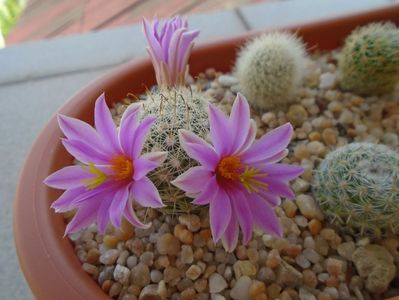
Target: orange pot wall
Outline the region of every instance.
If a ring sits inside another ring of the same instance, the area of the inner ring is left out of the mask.
[[[49,206],[62,192],[47,188],[42,182],[44,178],[54,171],[72,163],[72,158],[64,149],[59,141],[62,136],[57,124],[55,115],[53,116],[35,142],[21,172],[14,205],[14,234],[17,252],[22,270],[35,296],[40,300],[48,299],[67,300],[110,299],[95,282],[84,272],[69,240],[63,237],[65,226],[62,216],[53,212]],[[93,122],[93,105],[96,98],[105,90],[108,104],[118,101],[130,93],[140,94],[148,87],[155,83],[153,70],[149,60],[143,58],[128,63],[96,81],[80,91],[67,102],[58,112],[63,114],[90,122]],[[324,51],[338,47],[353,28],[372,21],[389,20],[399,23],[399,4],[361,14],[348,16],[325,21],[295,26],[286,29],[298,31],[310,48],[314,46]],[[191,74],[197,74],[210,66],[222,71],[229,71],[234,62],[237,50],[247,38],[256,33],[205,44],[196,47],[191,57],[190,64]]]

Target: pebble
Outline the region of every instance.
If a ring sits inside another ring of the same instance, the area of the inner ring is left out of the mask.
[[[221,275],[217,273],[213,273],[209,278],[209,292],[212,293],[219,293],[224,290],[228,286],[226,281],[225,280]]]
[[[192,214],[185,214],[180,216],[179,217],[179,222],[187,227],[187,229],[191,231],[192,232],[196,232],[200,230],[201,226],[201,221],[199,216]]]
[[[292,187],[296,194],[299,194],[304,193],[309,190],[310,186],[310,183],[303,179],[299,178],[298,178],[293,182]],[[288,214],[287,216],[289,217]]]
[[[95,248],[88,250],[87,261],[90,265],[91,264],[95,265],[98,264],[99,260],[99,258],[101,254],[99,250]]]
[[[136,256],[129,256],[127,259],[126,264],[130,269],[137,265],[138,260]]]
[[[252,300],[267,300],[266,289],[266,287],[264,283],[260,281],[254,280],[251,284],[250,288],[249,289],[249,299]]]
[[[123,285],[127,285],[129,282],[129,278],[131,273],[129,269],[126,267],[118,264],[115,268],[113,275],[114,279],[119,282]]]
[[[335,73],[334,73],[327,72],[320,75],[319,88],[322,89],[331,89],[335,87],[337,81],[337,77]]]
[[[319,254],[314,250],[309,248],[305,248],[307,249],[304,249],[303,254],[309,261],[313,263],[317,263],[319,262],[321,258]]]
[[[186,272],[186,277],[192,280],[196,280],[201,274],[202,273],[202,269],[197,265],[191,265]]]
[[[311,292],[304,288],[300,288],[299,291],[299,299],[302,300],[316,300],[316,298]]]
[[[131,269],[131,282],[132,282],[136,285],[143,287],[144,287],[151,283],[149,282],[151,281],[149,268],[148,266],[141,263],[138,264],[138,265]]]
[[[303,275],[297,270],[286,262],[282,261],[280,265],[277,270],[277,277],[276,282],[281,285],[283,285],[291,287],[295,287],[301,285],[303,280]]]
[[[180,243],[178,239],[176,237],[169,233],[164,233],[159,239],[156,244],[158,252],[162,255],[166,255],[175,256],[179,253],[180,249]]]
[[[282,206],[284,210],[287,217],[291,218],[295,216],[298,209],[298,208],[294,202],[295,201],[285,200],[282,204]]]
[[[111,235],[105,235],[103,239],[103,243],[109,248],[115,248],[119,241],[119,238],[115,237],[117,236]]]
[[[337,276],[343,272],[343,263],[341,260],[333,258],[327,258],[325,262],[327,272],[332,275]]]
[[[303,283],[307,286],[311,288],[316,288],[317,284],[318,284],[318,280],[315,273],[312,270],[306,269],[302,272],[303,278]]]
[[[294,156],[299,159],[305,159],[310,157],[310,153],[308,147],[304,144],[298,144],[294,149]]]
[[[144,252],[140,257],[140,262],[144,264],[144,265],[151,266],[152,266],[154,257],[154,253],[152,252]]]
[[[251,285],[251,281],[250,277],[246,276],[241,276],[236,282],[233,288],[231,289],[230,294],[231,298],[235,300],[251,300],[249,294],[249,290]]]
[[[229,87],[238,84],[238,79],[236,77],[229,75],[222,75],[218,77],[218,82],[224,87]]]
[[[120,294],[120,293],[122,289],[122,285],[120,283],[116,282],[112,284],[111,288],[110,288],[108,293],[110,297],[114,297]]]
[[[314,199],[310,196],[305,194],[300,194],[302,195],[298,195],[296,199],[296,203],[303,216],[309,219],[316,219],[320,221],[324,220],[324,216],[322,212],[316,203]]]
[[[269,253],[266,263],[266,266],[272,269],[273,269],[277,268],[280,264],[281,262],[281,258],[279,253],[278,250],[274,249],[272,249]]]
[[[175,268],[176,267],[172,267],[168,266],[170,267],[166,267],[163,274],[164,278],[164,281],[167,283],[178,278],[180,278],[180,273],[179,269]]]
[[[337,135],[335,131],[331,128],[327,128],[323,130],[322,134],[322,138],[326,145],[336,145],[337,143]]]
[[[301,215],[297,215],[296,217],[295,215],[295,221],[298,226],[303,228],[307,226],[308,225],[308,221],[305,217]]]
[[[152,270],[150,273],[150,277],[152,282],[157,283],[158,283],[163,279],[163,275],[161,271],[157,270]]]
[[[290,106],[288,111],[286,115],[288,121],[292,123],[292,125],[297,127],[302,125],[307,119],[308,118],[308,114],[306,110],[303,106],[298,104],[295,104]]]
[[[187,229],[185,225],[181,224],[177,224],[174,229],[174,234],[180,241],[181,242],[185,244],[192,244],[193,242],[193,233]]]
[[[190,264],[193,262],[194,258],[194,256],[193,251],[191,246],[187,245],[182,245],[181,252],[181,258],[182,262],[186,264]]]
[[[301,254],[297,256],[296,255],[295,261],[301,268],[305,269],[309,268],[311,264],[310,263],[308,259],[302,254]]]
[[[319,233],[322,227],[322,223],[317,219],[313,219],[308,223],[308,227],[311,234],[315,236],[316,235]]]
[[[315,140],[308,143],[307,147],[311,155],[315,155],[321,157],[323,157],[326,151],[326,148],[324,144],[318,140]]]
[[[95,278],[99,273],[99,268],[94,265],[87,263],[83,263],[82,267],[84,271],[91,275],[93,275]]]
[[[219,294],[211,294],[210,299],[213,300],[225,300],[227,299],[223,296]]]
[[[148,285],[142,289],[139,296],[139,300],[161,300],[162,298],[159,292],[158,285],[156,284],[152,284]]]
[[[116,261],[119,256],[120,252],[119,250],[115,249],[111,249],[109,250],[108,250],[103,254],[99,257],[99,261],[103,264],[108,265],[113,265]]]

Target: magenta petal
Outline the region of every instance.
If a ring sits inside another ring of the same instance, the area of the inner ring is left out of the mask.
[[[279,153],[285,149],[290,141],[292,137],[293,133],[293,129],[291,123],[287,123],[275,129],[274,129],[255,142],[246,152],[242,154],[241,158],[245,164],[251,164],[259,162],[257,161],[262,161]]]
[[[154,185],[151,180],[146,177],[142,177],[139,181],[134,182],[130,190],[130,194],[132,198],[140,204],[141,206],[146,207],[159,208],[164,206],[161,199],[158,191]]]
[[[226,192],[222,188],[218,187],[215,192],[215,195],[212,200],[211,198],[209,211],[210,221],[210,226],[212,235],[214,242],[217,242],[222,236],[226,230],[232,216],[232,210],[230,200]]]
[[[304,168],[300,166],[295,165],[281,164],[268,164],[263,166],[263,168],[264,172],[268,174],[271,178],[282,181],[289,181],[296,178],[301,175],[304,171]]]
[[[252,118],[249,122],[249,126],[248,133],[244,142],[239,149],[235,149],[235,154],[239,154],[243,153],[254,143],[256,136],[257,131],[257,127],[256,123]]]
[[[222,237],[222,242],[223,246],[227,252],[233,252],[237,246],[239,234],[239,225],[236,219],[232,217],[229,223],[223,236]]]
[[[51,208],[52,208],[57,212],[66,212],[74,208],[75,207],[73,204],[75,199],[83,193],[85,192],[85,188],[83,187],[78,187],[76,188],[67,190],[55,201],[51,204]]]
[[[113,226],[117,228],[121,227],[122,216],[127,202],[129,197],[129,191],[130,185],[126,185],[118,189],[115,193],[110,206],[109,213],[110,220]]]
[[[200,32],[198,30],[194,31],[188,31],[183,34],[181,43],[179,51],[180,51],[179,56],[179,60],[177,64],[180,71],[183,71],[188,62],[188,60],[193,44],[193,40],[198,37],[198,36]]]
[[[124,215],[127,220],[134,226],[138,228],[145,229],[147,229],[151,227],[151,223],[144,224],[138,219],[133,209],[132,199],[129,199],[129,201],[127,201],[124,211]]]
[[[94,222],[96,217],[97,210],[99,206],[100,203],[97,201],[88,201],[83,203],[82,203],[79,207],[77,212],[73,218],[68,224],[65,231],[65,235],[77,232],[77,231],[88,226]]]
[[[217,183],[216,176],[213,176],[209,181],[207,185],[205,185],[203,190],[192,202],[193,204],[198,205],[205,205],[209,204],[212,199],[213,199],[218,188],[219,188]]]
[[[203,190],[210,180],[214,175],[211,171],[201,166],[197,166],[191,168],[184,173],[179,176],[174,180],[171,183],[180,189],[186,192],[191,193],[198,193]]]
[[[277,194],[290,200],[294,199],[295,198],[295,194],[290,188],[287,183],[272,179],[267,179],[266,181],[268,184],[268,188],[270,191],[271,192]]]
[[[269,191],[262,190],[259,192],[259,196],[268,202],[273,207],[281,204],[281,200],[280,196],[276,194]]]
[[[156,117],[152,116],[147,116],[149,117],[144,118],[135,131],[131,155],[134,159],[138,158],[141,153],[143,147],[146,139],[152,126],[156,120]]]
[[[210,103],[208,107],[208,112],[210,127],[210,133],[211,139],[217,154],[221,155],[225,155],[231,150],[232,136],[231,138],[232,132],[227,117],[220,109]]]
[[[278,237],[282,237],[283,231],[279,221],[272,207],[266,201],[259,197],[255,194],[252,195],[254,196],[250,198],[250,205],[252,210],[253,218],[254,223],[261,229],[266,232]]]
[[[231,130],[234,134],[232,149],[233,152],[241,148],[244,143],[245,143],[249,133],[250,127],[250,111],[248,103],[246,99],[242,95],[238,93],[236,98],[233,104],[231,112],[229,121]]]
[[[116,126],[112,118],[112,116],[107,106],[104,93],[98,97],[95,103],[95,127],[98,133],[103,140],[107,141],[108,147],[111,151],[116,154],[120,153],[120,148],[119,143],[117,137],[117,133]]]
[[[144,17],[143,22],[143,28],[144,34],[153,53],[154,53],[157,60],[161,60],[163,56],[162,56],[161,52],[162,53],[161,47],[158,40],[154,37],[155,32],[154,31],[151,27],[151,25]]]
[[[113,197],[112,194],[107,193],[109,194],[105,195],[104,195],[97,213],[97,225],[98,229],[101,234],[104,234],[107,226],[109,222],[110,217],[109,213],[112,202]]]
[[[219,157],[216,153],[212,146],[211,146],[202,139],[197,136],[193,133],[189,131],[180,129],[179,132],[179,137],[180,143],[182,147],[187,153],[190,157],[197,161],[203,166],[210,169],[214,169],[219,161]]]
[[[159,165],[158,163],[147,159],[141,156],[133,162],[134,170],[133,178],[136,182],[142,178],[148,174],[146,173],[148,173],[157,168]]]
[[[237,190],[238,191],[230,192],[229,194],[233,208],[234,214],[237,218],[243,233],[243,241],[246,245],[250,240],[252,236],[253,226],[252,227],[253,220],[252,213],[248,201],[244,195],[244,194]]]
[[[142,155],[141,158],[143,158],[151,161],[158,164],[159,165],[161,165],[165,160],[167,158],[168,152],[161,151],[159,152],[149,152]]]
[[[126,115],[126,110],[122,118],[118,134],[119,134],[119,141],[121,146],[124,153],[128,156],[132,153],[133,143],[134,138],[138,125],[139,114],[139,110],[135,109],[137,110],[132,110],[128,113]]]
[[[68,152],[78,160],[86,164],[91,163],[97,164],[101,165],[109,163],[109,157],[105,154],[101,152],[89,145],[85,143],[78,140],[62,139],[62,143]]]
[[[273,156],[268,158],[264,161],[261,163],[266,164],[271,163],[275,163],[280,161],[287,156],[289,152],[288,149],[286,149],[282,151]]]
[[[45,184],[51,187],[61,189],[72,189],[81,186],[82,182],[93,177],[93,175],[82,168],[82,166],[67,166],[53,173],[47,177],[44,181]]]

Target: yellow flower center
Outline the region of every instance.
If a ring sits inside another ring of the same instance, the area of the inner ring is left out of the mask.
[[[221,159],[216,169],[216,174],[218,179],[233,180],[237,180],[245,187],[248,192],[252,192],[253,191],[257,193],[262,189],[267,190],[268,185],[259,179],[268,175],[266,173],[262,173],[260,168],[249,167],[243,164],[238,156],[228,156]]]
[[[132,178],[132,176],[134,171],[133,162],[128,158],[123,155],[118,155],[113,157],[110,161],[109,169],[112,171],[112,175],[108,175],[102,171],[96,166],[93,163],[89,162],[88,166],[82,166],[84,169],[94,175],[94,177],[83,181],[83,184],[88,190],[97,188],[98,187],[111,177],[112,179],[117,180],[122,180]]]

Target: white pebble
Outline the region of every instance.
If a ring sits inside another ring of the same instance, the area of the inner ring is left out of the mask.
[[[217,273],[214,273],[210,276],[209,281],[209,292],[212,293],[219,293],[224,290],[227,286],[227,284],[225,280],[221,275]]]
[[[319,86],[320,89],[329,89],[333,88],[336,84],[337,78],[336,79],[336,74],[328,72],[320,75],[320,79]]]
[[[250,300],[249,295],[249,289],[251,284],[251,280],[250,277],[246,276],[241,276],[236,282],[234,286],[231,290],[230,295],[234,300]]]

